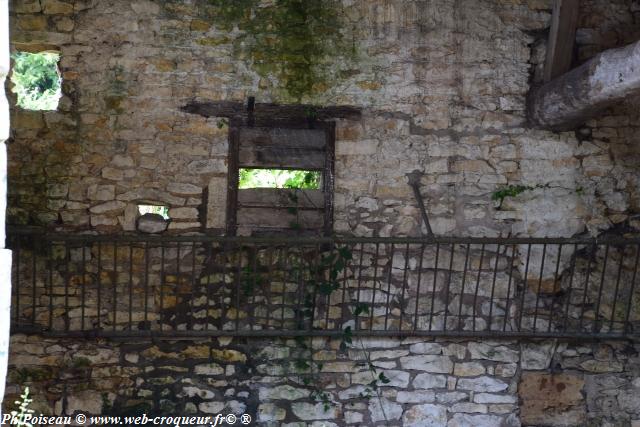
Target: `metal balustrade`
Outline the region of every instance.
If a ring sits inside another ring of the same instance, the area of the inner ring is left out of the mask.
[[[640,292],[636,286],[640,239],[440,238],[234,238],[203,236],[169,236],[54,234],[18,229],[9,231],[7,241],[13,252],[12,332],[62,336],[113,337],[129,338],[144,337],[261,336],[338,336],[344,334],[378,336],[626,338],[637,338],[640,325]]]

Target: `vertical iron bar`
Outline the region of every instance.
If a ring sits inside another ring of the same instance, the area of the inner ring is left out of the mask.
[[[508,285],[504,319],[503,328],[502,327],[503,332],[506,331],[506,327],[509,315],[510,309],[510,302],[511,304],[510,295],[511,287],[513,279],[513,272],[515,260],[516,248],[515,243],[512,247],[512,252],[510,261]],[[505,245],[505,258],[507,253],[508,249]],[[514,288],[514,301],[516,297],[516,292]]]
[[[236,252],[237,252],[236,259],[236,275],[235,286],[236,302],[235,325],[235,329],[236,333],[239,332],[240,326],[239,322],[240,320],[240,295],[241,291],[240,288],[242,269],[242,250],[241,246],[238,246]]]
[[[258,287],[258,282],[257,278],[258,274],[258,265],[257,261],[258,255],[258,250],[257,245],[258,244],[254,243],[249,254],[251,254],[251,269],[253,278],[248,279],[252,281],[252,286],[253,302],[251,305],[250,300],[251,296],[247,294],[247,301],[248,305],[247,312],[248,319],[253,318],[255,322],[249,322],[249,330],[253,330],[253,323],[259,323],[255,312],[256,302],[256,295],[258,292],[257,285]]]
[[[375,253],[373,261],[374,271],[373,285],[372,298],[370,312],[370,323],[369,328],[372,332],[374,321],[374,313],[375,301],[377,285],[377,273],[378,267],[379,249],[380,243],[376,242],[376,246]],[[382,285],[381,288],[382,290]]]
[[[65,331],[69,332],[70,328],[69,305],[69,289],[71,272],[70,271],[70,254],[69,243],[68,240],[65,244],[65,262],[66,266],[65,289],[65,294],[64,298],[65,302]]]
[[[493,309],[495,302],[494,302],[496,279],[497,281],[497,272],[499,263],[500,253],[500,244],[498,243],[495,254],[496,254],[496,259],[495,259],[493,275],[491,288],[490,299],[488,322],[488,328],[487,330],[491,331],[493,323]]]
[[[462,283],[460,292],[460,296],[458,316],[458,330],[463,330],[463,320],[462,311],[464,295],[466,282],[466,278],[470,251],[470,245],[468,242],[467,245],[465,255],[465,261],[463,271]]]
[[[407,275],[409,264],[409,250],[411,244],[407,243],[405,253],[405,262],[403,276],[401,296],[400,303],[399,331],[403,331],[402,330],[403,317],[405,308],[405,293],[407,286]]]
[[[525,272],[523,280],[523,286],[520,310],[518,321],[518,332],[522,332],[522,323],[524,315],[525,309],[525,299],[528,288],[528,273],[530,262],[530,258],[532,245],[530,242],[527,247],[527,255],[526,259]]]
[[[85,319],[85,294],[87,285],[85,280],[86,270],[86,262],[85,247],[83,242],[81,247],[82,253],[82,265],[81,272],[82,278],[81,301],[81,330],[84,331]]]
[[[344,317],[345,313],[344,312],[346,308],[345,305],[345,298],[347,290],[347,270],[346,267],[343,271],[342,290],[342,302],[340,308],[340,318],[339,323],[336,324],[336,329],[341,331],[344,321]],[[361,243],[363,249],[364,247],[364,243]],[[355,249],[355,243],[354,246]]]
[[[439,259],[439,252],[440,244],[436,242],[436,251],[433,282],[431,297],[431,300],[429,316],[429,331],[432,331],[432,326],[434,314],[436,294],[437,285],[436,287],[438,273]],[[418,309],[418,300],[416,303],[416,313]],[[426,244],[423,243],[423,252]],[[446,307],[445,310],[446,313]]]
[[[333,293],[335,284],[337,284],[337,280],[339,272],[338,271],[335,263],[340,256],[340,252],[338,251],[334,260],[334,253],[335,249],[334,245],[331,245],[329,257],[329,279],[331,288],[331,292],[327,293],[326,298],[325,321],[325,329],[328,329],[329,322],[330,316],[330,298]],[[346,259],[343,265],[343,270],[346,270]],[[336,270],[333,269],[336,268]]]
[[[313,271],[313,285],[312,308],[309,329],[311,331],[314,327],[314,323],[316,319],[317,301],[318,284],[319,280],[320,260],[320,244],[315,244],[315,250],[314,261],[312,261],[313,268],[310,270]]]
[[[536,298],[534,311],[533,332],[535,332],[537,328],[537,324],[538,310],[540,295],[542,288],[542,283],[544,272],[544,268],[546,253],[547,244],[543,244],[543,251],[540,270],[538,284],[538,288],[536,294]]]
[[[20,318],[20,293],[21,289],[20,278],[20,272],[21,250],[21,239],[19,235],[16,239],[15,257],[16,261],[15,272],[15,297],[15,320],[16,324],[19,324]]]
[[[195,316],[194,309],[194,305],[196,282],[195,266],[196,264],[196,248],[195,241],[192,242],[191,253],[192,258],[191,269],[191,282],[190,309],[190,313],[188,319],[188,330],[194,330]]]
[[[36,322],[37,297],[36,289],[37,285],[37,279],[36,281],[37,272],[36,253],[37,255],[36,247],[36,243],[34,239],[33,243],[32,258],[32,319],[31,324],[35,326]]]
[[[101,281],[102,265],[102,242],[98,239],[97,246],[97,329],[101,331],[101,295],[102,291],[101,289],[102,285]]]
[[[560,263],[563,244],[561,243],[558,248],[558,254],[556,263],[556,267],[554,275],[554,289],[555,291],[555,286],[559,279],[558,275],[559,273],[559,267]],[[553,322],[554,312],[554,302],[552,302],[549,312],[550,312],[549,320],[548,325],[547,332],[551,332],[551,326]]]
[[[357,286],[356,301],[357,308],[361,303],[360,294],[361,296],[362,267],[363,269],[364,246],[361,242],[360,255],[359,265],[358,272]],[[356,313],[355,320],[355,330],[359,330],[360,328],[359,313]],[[346,267],[345,270],[346,272]]]
[[[420,248],[420,259],[418,267],[418,277],[416,291],[416,298],[414,316],[414,322],[413,331],[415,332],[418,327],[418,323],[419,315],[418,317],[419,307],[420,294],[422,271],[423,267],[424,255],[426,243],[422,242]],[[437,253],[436,255],[436,269],[437,267]]]
[[[479,291],[481,274],[484,260],[485,244],[481,244],[481,252],[477,278],[472,308],[472,326],[473,324],[472,331],[475,332],[476,330],[476,309],[478,293]]]
[[[116,239],[113,242],[113,285],[113,297],[112,301],[113,313],[113,323],[112,328],[114,332],[116,330],[117,316],[117,285],[118,281],[117,264],[117,245],[118,243]]]
[[[148,319],[149,309],[148,305],[149,291],[149,243],[145,241],[144,250],[144,263],[145,261],[144,279],[144,327],[149,330],[151,329]]]
[[[587,268],[587,272],[585,282],[583,298],[579,320],[578,331],[575,332],[582,332],[582,325],[584,320],[585,310],[589,285],[589,283],[591,272],[593,257],[596,257],[598,248],[596,242],[592,243],[592,248],[593,252],[588,253],[589,258]]]
[[[601,276],[600,284],[597,301],[596,307],[594,315],[595,317],[593,326],[592,331],[595,332],[598,326],[600,315],[599,313],[605,278],[608,259],[609,248],[609,244],[607,244],[605,250],[605,255],[603,265],[603,270]]]
[[[159,306],[159,330],[162,332],[164,328],[163,316],[164,300],[164,290],[166,282],[165,273],[165,242],[161,240],[160,245],[161,258],[160,261],[160,286],[159,293],[160,297]]]
[[[267,282],[266,286],[267,298],[266,304],[267,310],[266,329],[269,329],[269,325],[271,316],[271,310],[273,306],[272,302],[272,293],[273,273],[274,253],[277,248],[273,246],[269,246],[265,249],[268,255],[267,262]],[[283,301],[284,303],[284,294],[286,290],[286,284],[283,280]],[[284,305],[283,303],[281,317],[284,317]],[[284,327],[284,321],[283,324]]]
[[[620,261],[617,275],[615,288],[613,298],[612,312],[610,321],[609,330],[608,332],[611,333],[613,329],[614,322],[615,316],[615,309],[616,309],[618,293],[621,275],[623,265],[624,257],[624,250],[622,248]]]
[[[48,327],[51,332],[53,329],[53,300],[54,296],[53,281],[53,240],[46,240],[47,250],[47,258],[46,267],[48,271],[49,293],[49,312]]]
[[[390,300],[391,286],[393,266],[393,258],[395,250],[394,243],[391,243],[391,248],[388,265],[389,265],[388,278],[388,282],[387,291],[385,316],[384,325],[384,330],[388,332],[388,320],[390,312],[390,308],[389,306]]]
[[[624,335],[626,336],[628,333],[629,325],[629,321],[633,303],[634,290],[640,257],[640,244],[638,244],[636,248],[636,256],[630,289],[629,293],[628,302],[625,318],[624,325]]]
[[[129,275],[128,279],[129,301],[128,309],[129,313],[129,330],[130,332],[133,328],[133,282],[133,243],[129,243]]]
[[[208,241],[207,245],[207,249],[208,253],[206,256],[207,263],[203,266],[203,270],[207,276],[206,279],[206,291],[205,289],[206,304],[205,308],[206,312],[204,317],[205,321],[205,331],[209,330],[210,323],[209,320],[211,313],[211,276],[213,273],[213,269],[210,267],[215,265],[213,243]]]
[[[455,244],[451,242],[451,252],[449,265],[448,278],[446,287],[445,298],[444,314],[443,331],[447,331],[447,322],[449,307],[450,287],[453,274],[453,267],[455,251]]]
[[[577,242],[574,246],[574,250],[573,257],[571,261],[571,273],[569,279],[569,288],[567,294],[567,303],[564,316],[562,331],[566,333],[568,325],[569,315],[569,311],[571,302],[573,283],[575,273],[575,269],[577,262],[578,251],[578,247]]]

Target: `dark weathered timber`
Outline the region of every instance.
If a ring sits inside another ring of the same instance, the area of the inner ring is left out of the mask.
[[[598,114],[605,109],[640,93],[640,41],[625,47],[604,51],[584,64],[531,92],[528,101],[528,116],[531,125],[539,128],[560,131],[571,130]]]
[[[239,168],[262,168],[294,169],[311,170],[322,170],[324,166],[324,150],[310,150],[306,149],[274,146],[257,147],[249,148],[241,146],[239,152]]]
[[[324,204],[323,190],[299,189],[256,188],[258,189],[240,189],[238,192],[238,205],[241,207],[266,207],[289,208],[303,209],[314,208],[322,208]]]
[[[570,70],[572,62],[579,8],[579,0],[555,0],[547,50],[547,54],[544,71],[544,81],[548,82],[562,75]]]
[[[359,120],[361,117],[361,109],[351,106],[341,106],[319,107],[308,105],[282,105],[267,103],[255,103],[253,112],[249,112],[246,104],[238,102],[226,101],[215,101],[201,102],[193,101],[180,108],[182,111],[207,117],[213,117],[240,118],[246,120],[249,116],[253,116],[254,122],[258,126],[265,121],[272,120],[289,120],[306,122],[315,120],[319,121],[335,119]]]
[[[237,227],[237,205],[239,178],[239,127],[231,120],[228,138],[229,146],[228,169],[228,178],[226,216],[226,234],[230,236],[235,236]]]
[[[326,143],[324,130],[320,129],[299,129],[262,127],[258,128],[244,127],[240,129],[239,138],[241,148],[248,147],[252,148],[257,147],[272,146],[311,149],[324,149]]]

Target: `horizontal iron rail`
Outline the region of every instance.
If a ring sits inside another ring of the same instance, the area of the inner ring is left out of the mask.
[[[239,237],[206,235],[202,234],[188,235],[157,235],[121,234],[72,234],[56,232],[48,232],[40,229],[20,228],[7,228],[7,236],[16,236],[25,235],[40,236],[45,240],[57,242],[147,242],[176,242],[258,244],[300,244],[309,245],[331,243],[342,243],[346,244],[357,243],[406,244],[418,244],[422,243],[433,244],[500,244],[504,245],[519,244],[568,244],[627,245],[640,243],[640,237],[629,238],[608,236],[595,238],[581,237],[458,237],[427,236],[423,237],[296,237],[289,236],[277,237]]]
[[[636,281],[640,251],[640,238],[585,238],[363,237],[229,237],[198,234],[156,236],[131,234],[111,235],[54,233],[38,228],[10,227],[7,234],[8,247],[14,249],[12,311],[12,333],[38,334],[54,337],[86,337],[127,339],[235,336],[242,337],[288,337],[313,336],[340,337],[348,327],[352,336],[371,337],[527,338],[590,339],[639,339],[640,311]]]

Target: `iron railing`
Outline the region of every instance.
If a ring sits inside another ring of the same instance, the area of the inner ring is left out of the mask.
[[[13,251],[12,332],[61,336],[148,337],[250,336],[337,336],[349,331],[354,335],[389,336],[625,338],[637,337],[640,324],[640,293],[636,284],[639,256],[639,239],[436,238],[233,238],[202,236],[123,236],[52,234],[15,229],[8,234],[8,245]]]

